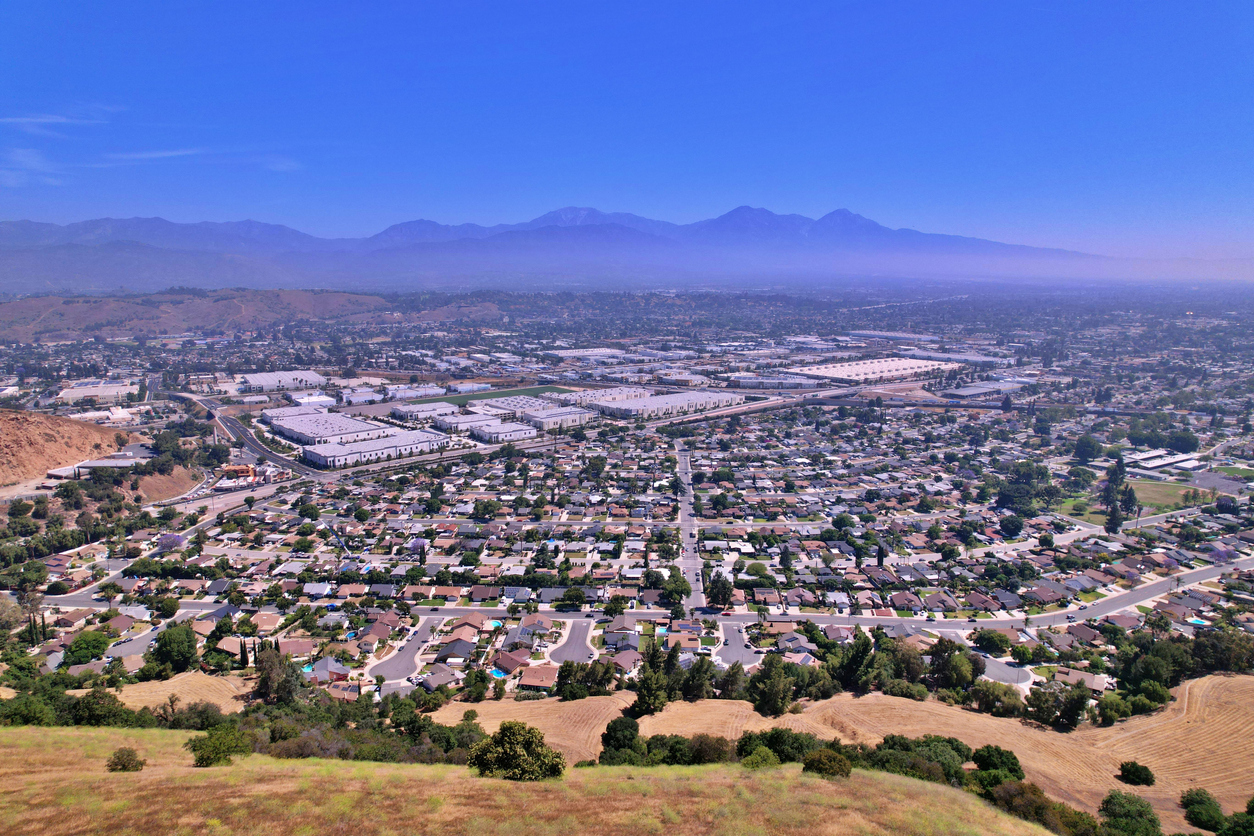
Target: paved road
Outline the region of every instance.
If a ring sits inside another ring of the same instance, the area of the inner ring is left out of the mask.
[[[550,653],[550,658],[554,661],[559,663],[567,661],[578,662],[589,662],[594,651],[590,644],[589,640],[594,622],[594,618],[586,618],[584,614],[570,614],[574,616],[571,628],[567,638],[562,644]]]
[[[699,526],[693,512],[693,494],[691,476],[691,455],[681,440],[676,442],[678,463],[677,468],[677,475],[683,486],[683,492],[679,499],[679,515],[680,557],[675,561],[692,587],[692,592],[683,602],[688,610],[704,608],[706,604],[701,574],[702,562],[698,553],[697,538]]]
[[[715,654],[720,660],[729,666],[739,661],[746,669],[760,662],[763,656],[755,653],[753,647],[745,648],[746,634],[739,629],[744,626],[744,623],[732,623],[725,621],[722,625],[723,629],[723,637],[730,640],[729,644],[716,649]],[[756,621],[756,616],[751,620]]]
[[[430,640],[439,624],[445,621],[444,617],[436,615],[422,618],[414,636],[403,643],[394,655],[368,669],[366,673],[369,679],[382,674],[387,681],[403,680],[417,672],[420,665],[418,658]]]

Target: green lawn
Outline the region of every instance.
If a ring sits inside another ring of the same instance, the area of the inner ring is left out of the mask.
[[[1168,510],[1173,510],[1182,505],[1184,492],[1191,490],[1188,486],[1172,483],[1137,480],[1130,480],[1128,484],[1132,486],[1136,492],[1138,500],[1141,504],[1149,508]]]
[[[1070,499],[1063,502],[1059,509],[1062,514],[1091,523],[1098,525],[1104,525],[1106,517],[1095,503],[1088,498]],[[1083,514],[1077,514],[1074,509],[1076,502],[1086,502],[1088,508]]]
[[[1254,469],[1245,468],[1232,466],[1215,468],[1216,471],[1220,472],[1243,479],[1250,480],[1254,480]]]
[[[1090,603],[1094,601],[1099,600],[1107,596],[1103,593],[1096,590],[1086,592],[1082,593],[1078,596],[1080,600],[1086,603]]]

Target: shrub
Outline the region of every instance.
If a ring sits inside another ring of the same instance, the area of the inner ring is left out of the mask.
[[[232,764],[232,755],[246,755],[252,752],[251,740],[245,733],[233,725],[223,724],[211,728],[206,735],[189,739],[183,746],[193,753],[195,767],[207,767]]]
[[[1119,780],[1127,784],[1142,786],[1152,786],[1155,782],[1155,777],[1149,768],[1134,761],[1125,761],[1120,764]]]
[[[1222,809],[1213,795],[1204,789],[1190,789],[1181,794],[1180,805],[1185,811],[1185,818],[1188,823],[1203,830],[1217,831],[1222,828],[1226,820]]]
[[[480,776],[529,781],[560,777],[565,770],[565,761],[562,755],[545,744],[543,732],[518,721],[505,721],[497,732],[475,744],[471,749],[467,763],[470,767],[478,769]]]
[[[803,761],[803,772],[810,772],[825,778],[848,778],[851,773],[852,767],[849,761],[844,756],[829,749],[818,749],[807,754]]]
[[[1114,836],[1161,836],[1161,823],[1148,802],[1136,795],[1115,790],[1110,792],[1103,800],[1098,809],[1099,813],[1104,820],[1106,832]]]
[[[911,683],[904,680],[894,679],[884,683],[882,690],[885,695],[889,696],[909,698],[918,701],[926,701],[928,693],[926,687],[920,683]]]
[[[735,760],[735,747],[732,741],[726,738],[702,733],[694,735],[690,742],[691,764],[700,764],[726,762]]]
[[[760,769],[778,767],[780,764],[780,760],[772,750],[762,744],[740,763],[746,768],[755,770]]]
[[[977,766],[979,770],[1003,770],[1018,780],[1024,779],[1024,772],[1015,753],[1009,750],[990,744],[975,750],[972,755],[972,760]]]
[[[147,761],[139,757],[135,749],[128,747],[120,747],[113,752],[107,762],[107,770],[111,772],[136,772],[142,771]]]

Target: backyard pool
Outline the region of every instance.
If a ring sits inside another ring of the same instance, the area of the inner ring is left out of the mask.
[[[490,674],[493,678],[500,679],[505,678],[509,675],[501,671],[498,669],[494,668],[490,670]]]
[[[496,620],[492,620],[487,623],[493,628],[499,628],[503,626],[503,622]]]

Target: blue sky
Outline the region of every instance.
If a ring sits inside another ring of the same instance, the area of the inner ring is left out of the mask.
[[[683,222],[716,215],[742,203],[815,216],[842,206],[887,224],[1120,255],[1254,257],[1254,2],[892,2],[442,3],[55,3],[8,0],[0,11],[0,218],[65,222],[103,216],[159,216],[180,221],[256,218],[324,235],[363,235],[411,218],[489,223],[524,220],[562,205],[585,205]]]

